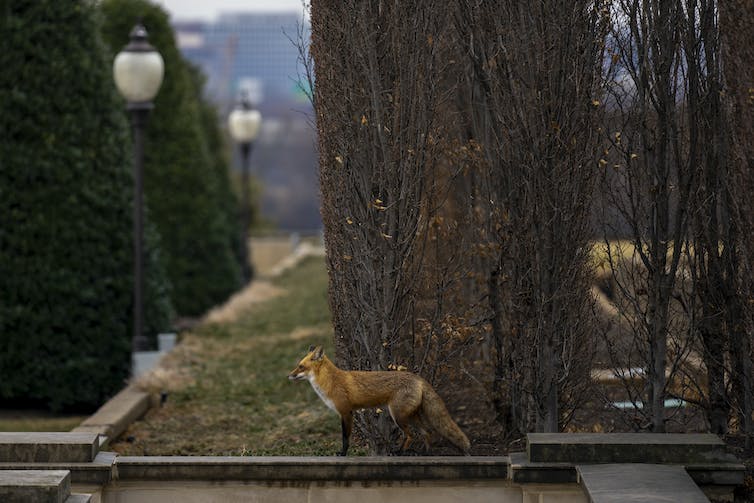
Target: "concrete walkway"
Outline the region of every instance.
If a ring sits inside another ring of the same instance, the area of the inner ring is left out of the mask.
[[[590,503],[612,503],[663,502],[696,503],[708,502],[707,496],[731,498],[734,487],[744,482],[745,467],[732,455],[727,452],[725,443],[716,435],[704,434],[612,433],[608,434],[582,433],[529,433],[527,437],[527,454],[511,454],[512,481],[521,483],[570,482],[579,483]]]
[[[576,465],[580,483],[591,503],[650,503],[667,502],[690,503],[709,503],[708,499],[687,473],[683,466],[673,465],[639,464],[603,464],[599,465]]]

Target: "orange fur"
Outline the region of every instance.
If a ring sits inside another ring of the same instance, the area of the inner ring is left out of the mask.
[[[361,409],[387,406],[392,418],[404,433],[403,450],[412,442],[409,425],[414,424],[423,433],[426,447],[428,447],[428,436],[423,426],[430,426],[451,442],[466,455],[470,450],[469,440],[449,415],[442,399],[424,379],[410,372],[390,371],[347,371],[339,369],[324,354],[321,347],[311,347],[308,353],[288,375],[291,380],[309,380],[314,389],[323,401],[340,415],[341,419],[343,445],[339,455],[346,455],[353,423],[353,411]]]

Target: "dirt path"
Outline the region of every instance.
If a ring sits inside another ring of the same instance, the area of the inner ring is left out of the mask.
[[[277,261],[267,260],[264,267],[257,266],[257,271],[259,278],[251,282],[247,287],[233,295],[225,304],[216,307],[207,313],[202,322],[213,323],[225,323],[237,320],[240,315],[254,305],[284,294],[284,290],[273,285],[269,280],[278,276],[297,265],[300,261],[309,256],[324,256],[324,249],[305,242],[299,245],[292,253]],[[265,254],[265,243],[255,243],[258,254]],[[273,251],[279,249],[279,244],[272,243]]]
[[[224,304],[214,308],[205,315],[203,322],[210,323],[227,323],[237,320],[240,315],[248,310],[252,306],[283,294],[284,290],[275,286],[267,280],[255,280],[245,288],[235,294]]]

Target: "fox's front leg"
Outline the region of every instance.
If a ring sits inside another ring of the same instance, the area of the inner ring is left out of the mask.
[[[342,447],[341,451],[336,455],[340,456],[346,456],[349,446],[349,441],[352,430],[353,420],[352,412],[349,412],[341,416],[342,440]]]

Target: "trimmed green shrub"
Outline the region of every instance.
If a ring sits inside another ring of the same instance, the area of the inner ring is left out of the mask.
[[[179,315],[196,316],[225,299],[241,285],[240,271],[228,238],[227,219],[219,201],[220,181],[209,152],[201,121],[202,115],[187,64],[178,51],[167,15],[162,9],[144,0],[104,0],[99,4],[103,15],[103,37],[115,54],[128,42],[128,35],[137,18],[141,18],[149,34],[150,43],[160,51],[165,62],[165,78],[149,120],[146,140],[144,182],[147,206],[161,236],[164,259],[173,290],[172,299]]]
[[[239,199],[234,191],[230,175],[230,163],[226,141],[220,127],[220,118],[216,107],[203,96],[206,79],[200,68],[190,63],[188,67],[194,86],[195,96],[199,103],[201,116],[200,122],[207,145],[212,164],[218,184],[217,196],[218,200],[218,207],[222,209],[224,226],[236,261],[241,271],[243,257],[240,251],[241,236],[240,231],[240,206]],[[256,214],[256,208],[252,205],[252,215]],[[259,201],[255,199],[252,203]]]
[[[144,234],[143,238],[144,256],[143,265],[144,269],[143,288],[144,313],[143,326],[144,334],[150,342],[150,347],[157,348],[157,334],[172,331],[175,314],[171,298],[173,290],[165,268],[160,235],[151,219],[147,208],[144,208]],[[133,334],[133,317],[132,314],[129,318],[129,334]]]
[[[132,306],[132,198],[133,186],[130,132],[112,81],[112,62],[100,36],[96,13],[89,2],[61,2],[57,0],[17,0],[6,5],[0,15],[0,169],[0,401],[44,405],[53,408],[93,408],[120,388],[129,374]],[[147,264],[153,275],[147,284],[147,324],[153,330],[165,330],[170,316],[167,289],[159,265],[152,263],[160,251],[148,245]],[[148,243],[154,243],[157,235],[149,231]]]

